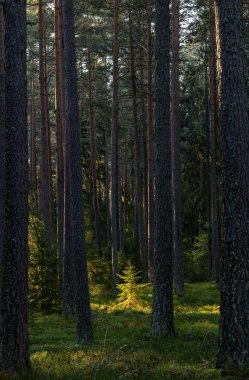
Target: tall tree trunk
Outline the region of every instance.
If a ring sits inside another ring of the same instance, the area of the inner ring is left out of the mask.
[[[181,149],[180,145],[181,143],[180,108],[180,79],[179,56],[179,45],[180,41],[179,28],[179,0],[172,0],[172,76],[171,80],[172,98],[172,174],[173,196],[173,238],[174,260],[174,290],[176,295],[180,296],[184,296],[184,269],[183,256],[182,233],[182,213],[181,190]]]
[[[26,1],[6,0],[4,5],[5,13],[5,49],[6,87],[6,175],[5,212],[4,247],[2,261],[2,265],[4,269],[1,274],[0,325],[0,371],[15,371],[30,367],[29,344],[28,334],[27,291],[28,275],[27,271],[28,259],[28,249],[27,245],[28,237],[28,149],[27,126],[27,98],[26,75]],[[0,119],[5,115],[0,114]]]
[[[147,102],[148,124],[148,218],[149,240],[148,254],[149,270],[149,276],[151,280],[153,276],[154,246],[154,183],[154,130],[153,125],[154,123],[153,106],[153,49],[152,45],[153,41],[151,26],[152,20],[152,11],[151,0],[147,0],[147,66],[148,88]]]
[[[60,19],[61,9],[59,0],[55,0],[55,49],[56,71],[55,93],[56,105],[55,111],[56,115],[56,136],[57,158],[57,255],[59,259],[60,271],[61,274],[63,263],[63,249],[64,227],[64,163],[63,140],[62,111],[62,107],[61,104],[62,100],[61,87],[61,49],[60,26]]]
[[[33,76],[31,86],[31,132],[30,157],[30,161],[31,183],[31,191],[32,193],[33,205],[34,212],[37,216],[38,212],[38,204],[37,171],[37,145],[36,147],[37,141],[36,142],[37,136],[37,132],[36,115],[35,94],[35,80]]]
[[[169,0],[164,1],[156,0],[155,35],[156,35],[155,48],[155,59],[156,63],[155,80],[155,113],[156,117],[155,130],[155,147],[156,149],[155,162],[156,219],[155,228],[155,246],[153,290],[152,336],[157,336],[174,335],[173,297],[172,260],[173,249],[172,232],[172,207],[171,156],[171,138],[170,115],[170,21]]]
[[[64,29],[65,55],[66,101],[66,113],[67,117],[66,122],[68,128],[70,159],[70,178],[72,225],[72,235],[73,249],[75,268],[75,301],[77,320],[77,342],[87,344],[91,342],[93,338],[89,292],[87,266],[87,262],[85,241],[83,201],[81,161],[80,132],[77,77],[76,60],[75,32],[74,19],[74,5],[73,0],[63,0]]]
[[[52,236],[52,216],[51,203],[52,205],[51,196],[50,169],[49,158],[49,145],[47,126],[47,116],[46,109],[47,111],[46,96],[46,83],[45,60],[45,55],[44,32],[44,9],[43,0],[39,0],[39,57],[40,79],[40,103],[41,121],[40,119],[41,127],[41,139],[42,151],[41,174],[41,182],[42,202],[41,209],[44,222],[45,229],[48,248],[48,252],[52,251],[51,250]]]
[[[210,129],[209,133],[210,139],[210,192],[211,214],[211,251],[213,272],[213,276],[215,279],[217,284],[219,284],[220,276],[220,270],[219,259],[220,255],[219,238],[219,233],[217,203],[217,189],[216,166],[216,120],[217,122],[216,113],[217,109],[216,108],[217,101],[216,96],[216,58],[215,53],[216,49],[215,36],[214,0],[209,0],[210,22]]]
[[[114,291],[118,283],[118,258],[119,236],[119,207],[118,184],[118,173],[119,175],[118,166],[118,85],[119,69],[118,65],[119,47],[119,0],[114,0],[114,33],[113,56],[113,90],[112,113],[112,166],[111,170],[112,178],[112,190],[111,194],[112,210],[112,257],[113,275],[113,279]]]
[[[246,70],[243,30],[243,0],[218,1],[220,40],[220,49],[222,69],[221,76],[221,126],[222,148],[223,192],[224,251],[223,256],[223,271],[221,295],[221,309],[219,339],[219,348],[217,360],[217,367],[233,367],[241,369],[248,367],[249,359],[249,308],[248,285],[249,261],[249,164],[249,125],[247,109]]]
[[[5,39],[4,16],[4,12],[3,5],[4,4],[0,3],[0,179],[1,177],[0,186],[0,266],[1,266],[3,254],[4,230],[4,210],[5,188],[5,44],[4,37]]]
[[[105,165],[105,193],[106,213],[106,239],[108,244],[109,244],[111,237],[111,226],[110,207],[110,190],[109,171],[109,166],[108,147],[108,137],[106,129],[105,131],[105,137],[104,135],[105,143],[104,163]]]
[[[145,96],[144,73],[144,52],[142,35],[141,20],[139,19],[138,25],[139,29],[139,33],[140,43],[139,52],[140,86],[140,137],[141,145],[143,148],[143,172],[142,170],[143,178],[143,186],[142,184],[143,192],[143,207],[144,231],[144,254],[146,262],[146,280],[148,275],[148,160],[147,137],[147,126],[146,113]]]
[[[136,197],[136,202],[139,234],[140,256],[142,275],[143,280],[146,281],[148,272],[148,259],[146,250],[145,239],[144,217],[143,208],[143,194],[142,171],[141,163],[142,161],[142,153],[141,149],[143,142],[141,134],[141,129],[139,125],[138,115],[137,94],[136,76],[135,69],[133,38],[132,18],[131,11],[129,11],[129,24],[130,46],[130,54],[131,76],[132,88],[133,110],[134,131],[135,141],[135,175]]]
[[[99,212],[98,196],[97,187],[96,161],[96,128],[95,119],[94,98],[94,94],[92,72],[92,64],[91,60],[92,58],[91,53],[89,48],[88,50],[88,80],[89,102],[89,117],[90,135],[91,157],[92,180],[93,192],[93,205],[94,217],[95,235],[97,246],[98,253],[98,257],[101,258],[102,256],[102,243],[100,227]]]

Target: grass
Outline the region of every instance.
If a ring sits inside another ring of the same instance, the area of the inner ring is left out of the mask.
[[[224,373],[214,369],[217,346],[217,340],[219,312],[218,308],[219,294],[213,283],[199,283],[197,284],[186,284],[186,298],[179,299],[175,298],[175,317],[177,336],[173,338],[157,339],[150,337],[151,287],[147,285],[140,285],[140,295],[144,306],[142,310],[120,310],[115,307],[115,297],[109,293],[101,294],[96,287],[92,295],[92,300],[95,340],[94,344],[89,347],[78,347],[74,346],[75,330],[75,320],[66,320],[57,315],[46,316],[36,315],[32,317],[30,333],[32,366],[31,372],[5,378],[7,379],[46,380],[80,380],[101,380],[136,379],[140,380],[183,379],[208,379],[212,380],[224,378]],[[238,379],[239,377],[227,375],[226,379]]]

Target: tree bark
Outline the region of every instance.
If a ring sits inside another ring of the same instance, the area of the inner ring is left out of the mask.
[[[119,172],[118,167],[118,87],[119,67],[118,63],[119,49],[119,0],[114,0],[114,33],[113,56],[113,89],[112,112],[112,166],[111,170],[112,178],[112,190],[111,194],[112,212],[112,256],[113,278],[113,285],[115,291],[119,281],[118,276],[118,259],[119,237],[119,211],[118,180],[118,176]]]
[[[215,36],[214,0],[209,0],[210,24],[210,94],[210,129],[209,133],[210,139],[210,194],[211,216],[211,252],[212,262],[213,276],[215,279],[217,284],[219,284],[220,278],[220,266],[219,259],[220,255],[219,238],[219,233],[217,203],[217,187],[216,164],[216,110],[217,112],[216,106],[217,102],[216,93],[216,58],[215,53],[216,49]]]
[[[94,218],[95,234],[96,244],[97,242],[98,257],[101,258],[102,256],[102,243],[100,227],[99,214],[98,194],[97,189],[97,185],[96,162],[96,130],[95,117],[94,100],[92,70],[92,64],[91,60],[92,58],[91,53],[89,48],[88,50],[88,80],[89,102],[89,117],[90,135],[91,157],[92,180],[93,192],[93,204]]]
[[[180,28],[179,21],[179,0],[172,0],[172,76],[171,80],[172,114],[172,175],[173,197],[173,228],[174,270],[174,290],[176,295],[180,296],[184,296],[185,291],[184,286],[184,264],[182,234],[182,213],[181,190],[181,136],[180,113],[180,88],[179,45],[180,41],[179,28]]]
[[[45,227],[48,250],[49,253],[51,251],[52,235],[52,211],[51,207],[52,203],[51,196],[51,191],[49,155],[49,146],[50,146],[48,137],[47,116],[46,91],[46,83],[45,60],[45,51],[44,28],[44,7],[43,0],[39,0],[39,48],[40,90],[40,106],[41,118],[40,122],[41,128],[42,161],[41,164],[41,185],[42,201],[41,210],[44,222],[44,227]]]
[[[221,309],[219,339],[219,349],[217,359],[217,368],[232,367],[242,369],[248,367],[249,361],[249,300],[248,295],[249,251],[249,161],[249,125],[247,109],[246,70],[243,30],[243,0],[237,0],[228,1],[225,0],[218,0],[218,8],[220,39],[220,50],[222,70],[221,75],[221,127],[222,149],[223,199],[224,247],[222,269]]]
[[[3,5],[4,4],[0,3],[0,179],[1,177],[0,186],[0,267],[2,261],[3,253],[4,231],[4,210],[5,188],[5,41],[4,12]]]
[[[155,27],[155,33],[156,37],[155,46],[155,59],[156,63],[155,78],[155,184],[156,197],[155,206],[156,215],[155,232],[155,252],[154,261],[153,296],[152,329],[152,335],[160,337],[167,335],[174,335],[173,299],[172,258],[173,251],[172,230],[172,207],[171,154],[171,138],[170,115],[170,21],[169,0],[162,1],[156,0]]]
[[[147,281],[148,267],[148,259],[146,250],[145,239],[144,213],[143,210],[143,193],[142,170],[142,154],[141,147],[142,149],[143,140],[141,134],[141,129],[139,125],[138,114],[136,75],[135,68],[134,52],[133,39],[133,31],[132,18],[131,11],[129,11],[129,24],[130,46],[130,54],[131,76],[132,89],[133,111],[134,132],[135,140],[135,176],[136,198],[136,202],[138,222],[139,237],[140,253],[140,257],[143,281]]]
[[[63,140],[62,111],[62,107],[61,102],[62,102],[61,85],[61,47],[60,26],[61,8],[59,0],[55,0],[55,44],[56,77],[55,86],[55,92],[56,106],[55,110],[56,116],[56,136],[57,158],[57,254],[59,261],[59,272],[61,273],[63,265],[63,250],[64,228],[64,163]]]
[[[147,66],[148,88],[147,102],[148,124],[148,204],[148,215],[149,243],[148,252],[149,272],[149,276],[152,281],[153,275],[154,249],[154,186],[154,134],[153,95],[153,49],[152,45],[153,41],[151,26],[152,20],[152,11],[151,0],[147,0]]]
[[[28,275],[27,271],[28,259],[28,249],[27,245],[28,237],[28,150],[27,127],[27,97],[26,74],[26,2],[22,0],[17,2],[13,0],[6,0],[4,5],[5,13],[5,45],[6,91],[6,171],[5,214],[4,245],[2,261],[0,310],[0,371],[8,371],[13,372],[30,367],[29,344],[28,334],[27,291]]]
[[[65,53],[65,69],[66,91],[66,122],[68,130],[69,142],[70,166],[70,187],[72,222],[72,241],[75,269],[75,302],[77,321],[77,340],[78,344],[88,344],[92,341],[93,337],[88,280],[86,250],[85,241],[83,199],[81,161],[80,132],[77,77],[76,60],[75,32],[74,19],[74,4],[73,0],[63,0],[64,31]]]

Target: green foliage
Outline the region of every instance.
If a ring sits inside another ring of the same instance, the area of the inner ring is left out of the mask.
[[[157,339],[150,337],[151,289],[150,285],[139,285],[140,294],[145,306],[145,312],[130,312],[114,313],[104,310],[111,304],[115,304],[116,300],[114,294],[110,292],[108,296],[98,295],[92,296],[93,315],[95,327],[95,343],[88,347],[75,348],[75,319],[66,320],[62,317],[54,314],[47,316],[39,314],[34,314],[34,322],[30,331],[32,370],[23,374],[14,375],[9,379],[22,380],[94,380],[128,379],[137,380],[168,380],[209,380],[224,379],[222,372],[215,369],[219,313],[218,309],[219,293],[213,283],[198,283],[196,284],[186,284],[186,298],[182,299],[175,298],[175,311],[177,334],[177,338]],[[236,376],[230,374],[225,379],[234,380],[241,377],[239,372]],[[99,304],[103,306],[99,309]]]
[[[47,247],[44,227],[44,223],[37,217],[31,214],[29,221],[29,238],[28,242],[29,250],[29,303],[32,311],[36,311],[51,312],[56,311],[59,300],[57,264],[56,250],[52,249],[50,253]]]
[[[94,286],[97,285],[101,285],[101,288],[106,290],[110,290],[112,287],[112,271],[111,262],[104,259],[97,258],[93,258],[88,261],[88,272],[90,285]]]
[[[126,266],[124,270],[122,275],[119,275],[120,279],[123,280],[123,283],[119,284],[117,288],[121,291],[118,295],[119,306],[130,308],[138,306],[140,304],[139,295],[139,290],[138,281],[140,280],[140,276],[139,275],[140,271],[136,270],[135,266],[129,261]]]
[[[185,268],[186,278],[191,282],[208,280],[208,236],[206,232],[202,232],[195,238],[194,243],[192,249],[186,252],[185,257]]]

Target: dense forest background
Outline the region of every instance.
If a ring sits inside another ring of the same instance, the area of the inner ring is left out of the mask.
[[[249,3],[236,0],[227,3],[223,0],[146,0],[84,0],[24,1],[0,0],[0,322],[0,377],[22,379],[119,379],[123,378],[142,379],[217,379],[225,376],[229,379],[247,378],[249,358],[248,251],[249,183],[247,91],[248,83],[249,35],[248,26]]]

